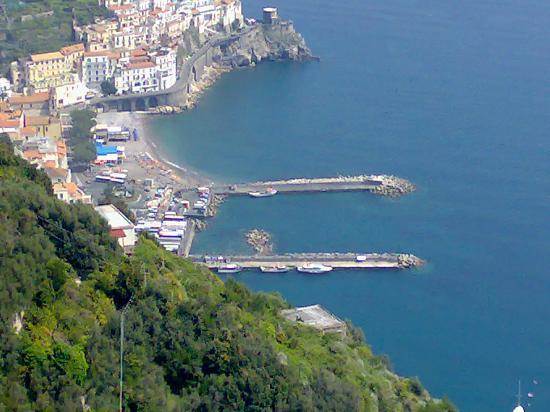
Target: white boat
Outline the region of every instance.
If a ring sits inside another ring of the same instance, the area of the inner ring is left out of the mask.
[[[242,267],[236,264],[227,264],[217,268],[217,272],[219,273],[226,274],[238,273],[242,271]]]
[[[324,265],[320,263],[307,263],[302,266],[297,267],[298,272],[316,274],[320,274],[329,272],[333,270],[334,269],[330,266]]]
[[[275,266],[260,266],[260,268],[261,272],[266,273],[284,273],[289,271],[291,269],[287,266],[283,265],[279,265]]]
[[[264,191],[258,191],[248,192],[249,196],[257,198],[268,197],[270,197],[275,195],[279,192],[275,189],[271,188],[268,188]]]

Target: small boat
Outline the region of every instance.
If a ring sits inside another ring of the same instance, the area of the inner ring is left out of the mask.
[[[229,274],[238,273],[242,271],[242,267],[236,264],[226,264],[217,268],[217,272],[223,274]]]
[[[275,195],[279,192],[275,189],[271,188],[268,188],[264,191],[258,191],[248,192],[249,196],[257,198],[268,197],[270,197]]]
[[[324,265],[320,263],[307,263],[302,266],[297,267],[298,271],[303,273],[320,274],[329,272],[333,270],[334,269],[330,266]]]
[[[279,265],[275,266],[260,266],[260,268],[261,272],[266,273],[284,273],[289,271],[290,270],[288,266],[284,265]]]

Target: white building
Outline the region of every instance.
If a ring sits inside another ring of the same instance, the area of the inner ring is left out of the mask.
[[[130,57],[121,58],[118,66],[114,74],[114,83],[118,93],[122,94],[127,93],[144,93],[162,90],[169,88],[175,84],[177,80],[177,76],[176,49],[166,48],[161,48],[148,54],[144,53],[135,53]]]
[[[98,89],[102,81],[110,80],[113,76],[118,58],[118,54],[107,51],[97,51],[95,52],[88,52],[84,54],[82,66],[82,77],[85,84],[89,87]]]
[[[128,218],[113,205],[109,204],[95,207],[95,209],[108,223],[111,229],[111,235],[116,238],[118,243],[124,250],[126,254],[131,254],[135,245],[137,242],[134,225]]]
[[[127,63],[120,67],[116,70],[114,79],[116,88],[119,93],[146,93],[146,92],[159,90],[159,86],[157,76],[157,66],[152,61],[139,62]]]
[[[152,54],[152,59],[157,68],[157,75],[159,90],[164,90],[173,86],[177,80],[177,71],[176,66],[177,54],[175,49],[163,48],[158,51],[153,53]]]
[[[68,106],[84,103],[86,95],[89,91],[85,83],[79,80],[74,83],[53,87],[50,92],[50,107],[55,110]]]
[[[12,96],[12,86],[8,79],[4,78],[0,78],[0,101],[4,100]]]

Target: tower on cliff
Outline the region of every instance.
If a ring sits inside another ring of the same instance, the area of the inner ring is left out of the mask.
[[[270,25],[275,23],[279,20],[277,8],[273,7],[264,7],[263,10],[263,23],[266,24],[270,24]]]

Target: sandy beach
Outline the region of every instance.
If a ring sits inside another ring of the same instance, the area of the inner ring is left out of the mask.
[[[212,183],[209,179],[184,166],[176,164],[163,157],[152,137],[152,131],[148,123],[154,117],[159,116],[147,113],[137,112],[108,112],[97,115],[97,124],[127,127],[131,130],[135,128],[138,134],[138,141],[130,140],[124,144],[127,158],[122,166],[128,170],[129,177],[138,181],[153,177],[158,185],[176,185],[182,188],[189,188]]]

